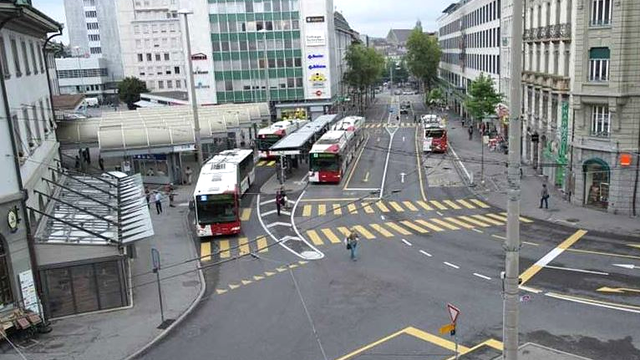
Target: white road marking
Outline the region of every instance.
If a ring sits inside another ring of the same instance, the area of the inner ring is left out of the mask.
[[[180,203],[176,205],[179,207],[188,207],[189,205],[188,201],[187,203]]]
[[[613,266],[620,267],[632,270],[636,268],[638,268],[638,266],[631,264],[612,264]]]
[[[457,269],[461,268],[460,267],[454,264],[448,262],[444,262],[444,264],[453,268]]]
[[[270,228],[277,226],[291,227],[293,226],[289,223],[279,222],[276,222],[269,224],[265,227]]]
[[[384,220],[386,219],[384,215],[382,215],[380,216],[381,220],[385,221]]]
[[[484,232],[478,229],[474,228],[472,230],[479,233],[483,233]]]
[[[544,295],[550,297],[574,302],[606,308],[640,314],[640,310],[633,309],[620,306],[616,306],[614,303],[610,305],[605,303],[600,302],[590,301],[587,299],[581,299],[570,296],[566,296],[561,294],[551,293],[545,293]]]
[[[406,240],[404,239],[401,240],[407,245],[410,246],[412,246],[412,244]]]
[[[263,206],[267,204],[274,203],[275,203],[276,200],[274,199],[266,201],[260,203],[261,206]]]
[[[440,216],[444,216],[442,215],[444,214],[439,211],[435,212]]]
[[[273,210],[266,212],[262,213],[262,216],[267,216],[278,213],[277,212],[277,210]],[[292,213],[282,210],[279,212],[284,215],[290,216],[291,214]]]
[[[402,139],[403,142],[405,142],[405,136],[403,136]]]
[[[577,272],[584,273],[602,275],[608,276],[609,274],[610,273],[594,271],[579,269],[562,267],[552,266],[548,265],[544,267],[550,269],[563,270]]]
[[[542,291],[537,289],[526,286],[519,286],[519,289],[530,292],[537,294],[541,293]]]
[[[426,256],[431,257],[432,257],[432,255],[428,253],[423,250],[420,250],[419,252]]]
[[[481,278],[487,280],[491,280],[491,278],[487,276],[477,273],[473,273],[473,275]]]

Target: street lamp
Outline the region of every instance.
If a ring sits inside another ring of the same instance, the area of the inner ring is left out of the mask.
[[[193,11],[182,9],[177,12],[184,16],[185,30],[187,53],[188,58],[187,61],[187,68],[190,84],[190,99],[192,107],[194,121],[195,149],[199,167],[203,165],[203,160],[201,144],[201,137],[199,119],[198,108],[196,96],[194,75],[193,70],[191,48],[191,46],[187,14],[193,14]]]
[[[267,30],[263,28],[257,32],[264,35],[263,40],[264,38],[264,68],[265,86],[265,90],[266,101],[268,105],[270,113],[271,106],[270,85],[269,87],[270,80],[269,75],[269,71],[267,51],[267,38],[266,36]],[[268,124],[270,127],[271,123],[271,115],[269,115]]]

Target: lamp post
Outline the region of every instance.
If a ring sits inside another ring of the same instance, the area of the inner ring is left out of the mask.
[[[201,145],[201,137],[199,119],[198,108],[196,96],[194,75],[193,70],[190,38],[187,14],[193,14],[193,11],[182,9],[177,12],[184,16],[185,31],[187,54],[188,57],[187,62],[187,68],[190,84],[190,100],[192,107],[194,123],[195,147],[198,165],[201,167],[203,163],[203,157]]]
[[[268,125],[271,126],[271,100],[270,89],[269,82],[270,84],[269,71],[268,61],[267,48],[267,39],[266,35],[267,31],[266,29],[262,29],[257,32],[264,35],[263,39],[264,39],[264,68],[265,86],[265,90],[266,102],[267,102],[270,114],[269,113]]]

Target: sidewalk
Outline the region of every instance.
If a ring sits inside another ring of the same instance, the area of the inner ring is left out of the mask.
[[[574,205],[564,199],[565,195],[545,180],[544,176],[538,176],[530,166],[523,165],[523,177],[521,183],[521,213],[525,216],[578,228],[602,232],[607,232],[625,235],[640,236],[640,220],[624,215],[615,215],[602,211]],[[506,209],[508,184],[507,177],[507,155],[500,152],[490,152],[488,147],[484,144],[484,184],[481,183],[481,140],[478,130],[474,132],[472,141],[468,140],[467,128],[463,128],[459,117],[452,113],[448,113],[448,122],[450,149],[460,158],[460,162],[454,161],[461,175],[465,178],[465,182],[470,183],[469,174],[474,180],[475,185],[471,188],[476,194],[498,208]],[[543,183],[547,183],[550,195],[548,210],[539,208],[540,202],[540,194]]]
[[[169,207],[168,200],[163,203],[163,214],[157,215],[152,201],[151,213],[155,234],[152,238],[141,240],[136,244],[137,256],[131,263],[131,270],[133,277],[133,307],[123,310],[116,310],[100,313],[77,316],[51,321],[52,333],[36,335],[35,344],[21,350],[28,359],[101,359],[108,360],[125,359],[167,334],[173,327],[163,330],[156,328],[161,324],[156,276],[152,272],[151,247],[160,251],[162,265],[167,268],[160,272],[160,278],[169,278],[161,282],[162,287],[165,319],[177,320],[171,326],[176,326],[182,318],[195,307],[205,290],[204,280],[197,268],[197,262],[190,262],[169,268],[168,266],[198,257],[190,235],[191,230],[187,221],[188,206]],[[186,203],[193,191],[192,187],[181,187],[177,189],[176,204]],[[13,351],[2,355],[2,359],[23,359]]]

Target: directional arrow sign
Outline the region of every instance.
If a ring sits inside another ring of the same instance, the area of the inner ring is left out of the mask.
[[[452,324],[455,324],[460,313],[460,310],[452,304],[448,303],[447,306],[447,310],[451,319]]]
[[[599,292],[610,293],[640,293],[640,289],[622,288],[618,288],[602,287],[596,290]]]
[[[621,267],[623,268],[630,269],[632,270],[636,268],[640,268],[640,267],[637,266],[632,264],[613,264],[613,266]]]

